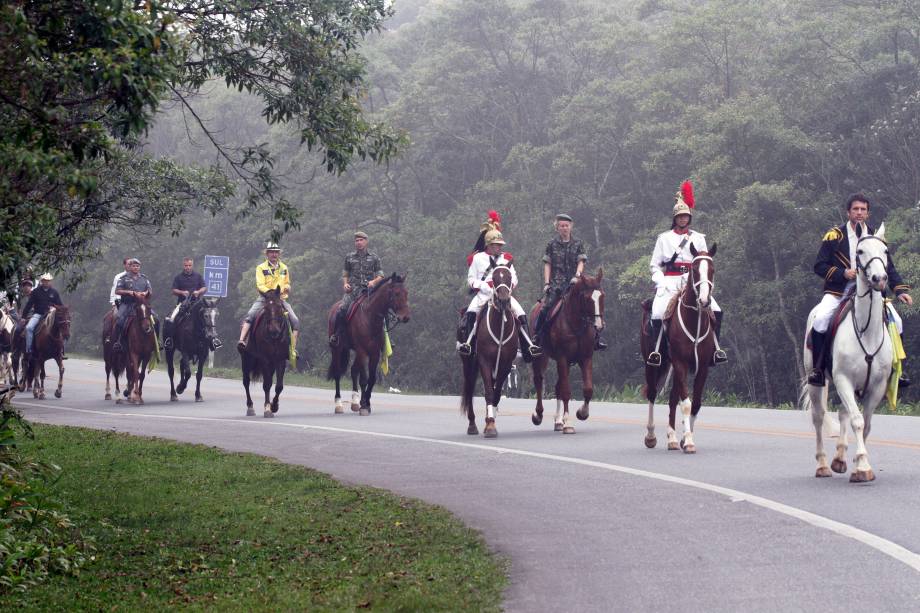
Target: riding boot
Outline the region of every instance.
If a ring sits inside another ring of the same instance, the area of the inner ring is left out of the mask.
[[[458,340],[458,353],[463,356],[468,356],[472,355],[472,337],[476,323],[477,313],[469,311],[465,313],[465,320],[462,335],[465,341],[459,342]]]
[[[166,318],[163,323],[162,330],[162,345],[163,349],[169,351],[173,349],[173,341],[172,334],[173,322],[168,318]]]
[[[247,346],[247,338],[251,325],[251,323],[247,321],[244,321],[241,328],[240,338],[237,346],[239,351],[245,350]]]
[[[812,330],[811,337],[813,368],[808,377],[808,384],[820,387],[825,386],[825,375],[824,371],[825,363],[825,346],[826,334]]]
[[[714,311],[715,319],[715,325],[714,330],[715,334],[714,339],[716,347],[713,357],[713,361],[714,365],[726,362],[727,358],[726,352],[720,347],[719,342],[720,333],[723,315],[722,311]]]
[[[533,342],[542,347],[545,332],[544,330],[547,313],[547,309],[544,303],[539,312],[534,327]]]
[[[117,352],[122,351],[122,339],[124,323],[116,320],[112,337],[113,341],[114,340],[112,349]]]
[[[646,365],[657,367],[662,365],[661,345],[665,342],[662,333],[662,320],[658,319],[651,319],[651,332],[650,336],[656,344],[651,353],[646,357]]]
[[[335,315],[335,318],[333,326],[333,333],[330,337],[328,342],[330,347],[333,348],[337,347],[340,343],[344,331],[346,314],[346,308],[339,308]]]
[[[523,351],[521,352],[525,362],[530,362],[532,358],[542,356],[542,348],[531,339],[529,331],[529,326],[526,314],[518,316],[517,320],[519,324],[519,332],[521,339],[527,345],[527,352]]]

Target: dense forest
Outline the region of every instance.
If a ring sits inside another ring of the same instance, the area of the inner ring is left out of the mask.
[[[339,295],[342,263],[357,228],[366,231],[387,272],[408,273],[412,320],[392,333],[396,353],[386,382],[404,390],[458,393],[459,377],[453,337],[458,311],[465,303],[466,256],[489,209],[499,210],[521,282],[516,294],[525,307],[540,297],[542,256],[556,212],[565,211],[575,218],[575,233],[588,244],[589,269],[604,268],[608,349],[595,363],[595,385],[602,393],[640,384],[642,368],[638,348],[639,302],[650,294],[649,260],[656,234],[668,228],[676,190],[685,178],[694,182],[697,204],[692,226],[717,244],[715,293],[726,315],[722,339],[731,361],[715,370],[709,388],[772,406],[794,400],[803,372],[799,355],[807,312],[820,299],[821,281],[811,270],[823,232],[842,221],[847,195],[861,190],[872,198],[871,223],[885,222],[896,265],[907,281],[920,282],[920,147],[920,2],[912,0],[643,0],[399,0],[384,29],[361,43],[367,76],[361,104],[369,115],[403,133],[401,153],[385,164],[355,160],[344,173],[326,173],[323,156],[300,146],[301,136],[290,125],[266,124],[257,99],[212,80],[187,105],[162,106],[145,141],[146,151],[186,166],[221,164],[211,136],[226,144],[258,142],[274,155],[277,185],[300,218],[290,225],[290,210],[245,213],[248,205],[188,213],[175,233],[149,233],[131,225],[106,231],[102,258],[90,266],[87,280],[65,298],[75,308],[71,352],[99,354],[101,322],[112,278],[126,255],[139,256],[155,290],[161,314],[173,305],[168,289],[185,256],[230,255],[231,294],[221,302],[220,333],[235,342],[239,320],[255,296],[253,272],[266,242],[282,223],[291,226],[281,240],[293,282],[292,303],[302,322],[301,348],[315,372],[323,373],[327,361],[325,313]],[[903,307],[908,356],[920,353],[913,310]],[[218,364],[235,364],[239,358],[231,343],[216,354]],[[920,375],[920,360],[908,359],[908,371]]]

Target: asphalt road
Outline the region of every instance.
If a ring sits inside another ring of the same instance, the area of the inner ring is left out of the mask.
[[[575,436],[553,432],[552,405],[541,427],[531,425],[532,400],[504,400],[498,418],[498,439],[468,436],[456,397],[375,394],[373,415],[333,414],[332,391],[286,386],[277,418],[246,417],[241,383],[207,378],[203,385],[204,403],[195,403],[187,390],[178,403],[168,403],[168,383],[163,369],[148,376],[142,407],[104,401],[104,374],[100,362],[68,360],[63,398],[38,401],[22,393],[14,401],[32,421],[122,431],[257,453],[321,470],[342,481],[371,485],[444,506],[482,533],[492,548],[512,561],[504,604],[507,611],[808,611],[825,610],[920,611],[920,419],[876,414],[868,447],[877,479],[871,484],[849,484],[847,475],[815,479],[814,436],[810,421],[802,412],[705,407],[697,423],[695,456],[665,450],[666,407],[658,407],[658,448],[645,449],[645,406],[593,403],[589,421],[577,423]],[[478,397],[479,427],[483,427],[483,402]]]

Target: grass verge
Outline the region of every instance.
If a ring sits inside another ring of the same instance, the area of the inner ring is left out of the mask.
[[[319,473],[254,455],[222,453],[216,449],[91,430],[34,425],[35,439],[21,444],[23,453],[53,461],[64,469],[53,489],[85,536],[94,540],[95,556],[78,576],[53,579],[24,593],[0,596],[0,610],[153,610],[176,605],[192,609],[215,608],[223,611],[282,610],[499,610],[501,593],[505,585],[505,562],[492,555],[479,537],[444,510],[369,488],[344,486]]]

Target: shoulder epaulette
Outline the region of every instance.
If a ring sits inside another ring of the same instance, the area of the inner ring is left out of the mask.
[[[838,227],[833,227],[825,233],[822,240],[825,241],[835,240],[839,241],[842,237],[842,233]]]

